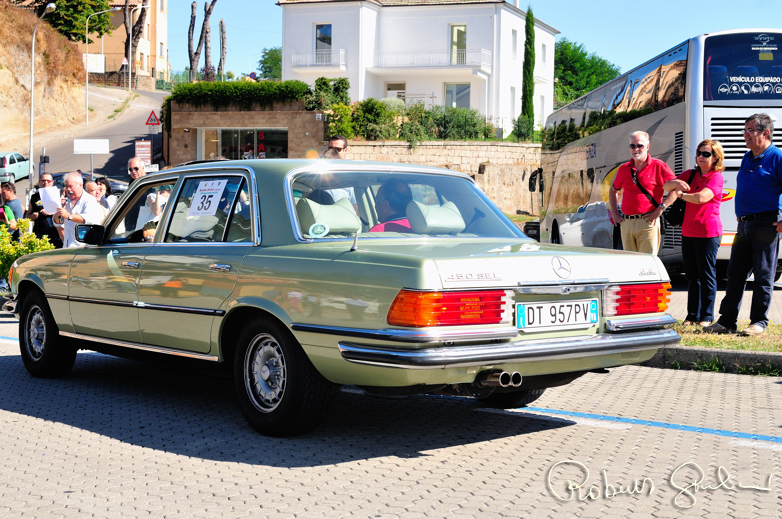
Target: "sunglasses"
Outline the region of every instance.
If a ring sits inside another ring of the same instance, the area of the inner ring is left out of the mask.
[[[708,158],[712,157],[713,153],[714,152],[702,151],[696,151],[696,157],[703,157],[708,159]]]
[[[128,171],[130,172],[135,171],[137,172],[141,169],[138,167],[134,167],[130,168],[129,166]]]
[[[647,145],[645,144],[631,144],[628,146],[632,149],[642,149]]]
[[[39,183],[53,183],[53,180],[51,179],[40,179]]]
[[[334,150],[338,152],[340,152],[346,149],[346,147],[332,147],[334,146],[328,148],[331,150]]]

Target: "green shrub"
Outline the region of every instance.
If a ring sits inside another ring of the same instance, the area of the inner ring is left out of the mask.
[[[393,115],[384,104],[373,98],[369,98],[357,104],[353,116],[353,120],[357,133],[369,140],[378,140],[392,138],[396,138],[398,129],[394,121]]]
[[[465,108],[436,106],[431,110],[432,118],[436,125],[438,136],[443,139],[450,140],[469,140],[484,139],[486,132],[486,122],[484,117],[475,110]]]
[[[331,107],[326,119],[327,127],[327,133],[326,137],[329,138],[335,135],[341,135],[349,139],[355,138],[355,126],[352,120],[352,111],[351,107],[344,104],[334,104]]]
[[[350,85],[348,78],[338,78],[332,79],[324,77],[319,77],[315,82],[314,90],[311,90],[304,98],[306,110],[324,110],[335,104],[350,105],[349,90]]]
[[[6,225],[0,225],[0,279],[7,279],[9,272],[11,266],[18,258],[28,254],[41,251],[54,249],[55,247],[49,242],[48,237],[39,238],[34,234],[29,232],[30,220],[26,219],[18,219],[18,226],[20,233],[20,237],[19,241],[13,240]]]
[[[379,101],[387,107],[389,111],[395,115],[398,115],[404,112],[405,108],[405,104],[403,100],[398,98],[384,98]]]
[[[531,118],[527,117],[522,114],[513,122],[513,132],[517,142],[525,141],[529,141],[533,134],[534,130],[534,122]]]

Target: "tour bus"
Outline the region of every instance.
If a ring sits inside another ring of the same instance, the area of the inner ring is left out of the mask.
[[[530,182],[530,188],[541,190],[540,241],[578,246],[621,248],[619,230],[610,222],[609,189],[620,165],[630,160],[629,135],[640,129],[650,134],[650,155],[666,162],[676,175],[695,166],[695,146],[706,138],[720,141],[725,151],[725,182],[720,210],[724,231],[718,256],[718,271],[723,277],[737,227],[734,205],[737,172],[746,149],[743,137],[744,120],[753,113],[766,112],[775,119],[774,144],[779,145],[782,133],[782,33],[779,29],[748,29],[717,32],[691,38],[568,104],[550,115],[544,129],[544,147],[554,151],[543,151],[540,169]],[[681,265],[681,228],[665,227],[659,254],[670,270],[676,271]]]

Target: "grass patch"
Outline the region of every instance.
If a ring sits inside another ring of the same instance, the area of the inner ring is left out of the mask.
[[[713,372],[722,373],[726,372],[726,368],[724,364],[720,359],[716,357],[711,358],[706,360],[699,360],[692,363],[692,369],[698,371],[706,371]]]
[[[680,344],[684,346],[694,346],[735,350],[775,352],[782,352],[782,325],[770,323],[765,333],[759,336],[751,337],[746,337],[739,334],[727,334],[723,335],[703,333],[699,325],[684,326],[680,320],[673,328],[678,332],[682,339]],[[750,324],[748,320],[739,321],[738,329],[741,330]]]
[[[504,213],[512,222],[517,223],[524,223],[530,221],[536,220],[539,218],[537,215],[523,214],[512,214]]]

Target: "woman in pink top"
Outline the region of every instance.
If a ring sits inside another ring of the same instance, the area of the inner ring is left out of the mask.
[[[699,323],[702,327],[711,324],[714,319],[714,309],[716,294],[716,258],[720,243],[722,232],[720,212],[724,180],[721,172],[724,170],[724,150],[718,141],[706,139],[698,145],[696,153],[696,168],[686,171],[673,180],[666,183],[664,187],[666,191],[676,191],[679,198],[686,202],[684,220],[682,226],[682,254],[688,286],[687,316],[683,324]]]

